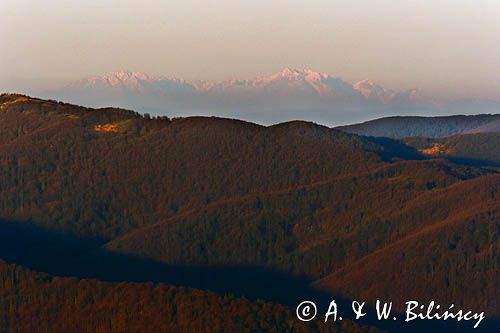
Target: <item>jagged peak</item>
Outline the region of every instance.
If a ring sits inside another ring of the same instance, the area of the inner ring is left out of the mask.
[[[134,71],[122,70],[115,73],[111,74],[113,76],[119,78],[123,80],[134,79],[149,80],[154,78],[145,73],[138,71]]]
[[[218,81],[206,80],[196,80],[190,81],[164,76],[154,76],[140,71],[122,70],[104,76],[94,76],[81,80],[69,85],[69,87],[100,88],[117,88],[124,87],[138,91],[147,91],[151,88],[155,89],[154,82],[167,81],[178,84],[179,89],[187,88],[193,91],[216,94],[229,93],[270,93],[279,95],[308,94],[314,94],[318,96],[326,96],[344,93],[387,103],[395,99],[402,100],[406,98],[409,102],[420,101],[420,92],[414,91],[395,91],[387,89],[378,82],[371,79],[364,79],[353,83],[347,82],[340,78],[309,68],[302,68],[286,67],[279,71],[267,76],[259,76],[252,79],[243,79],[233,78]],[[168,85],[157,85],[156,89],[167,89]]]
[[[284,69],[279,72],[274,74],[275,75],[271,75],[271,77],[278,77],[291,79],[304,78],[308,77],[311,78],[315,78],[319,79],[328,77],[328,75],[311,69],[309,68],[301,69],[286,67]]]
[[[367,78],[360,80],[354,83],[353,82],[353,86],[379,86],[381,85],[377,82],[371,79]]]
[[[352,84],[353,89],[357,90],[358,92],[366,98],[375,98],[383,102],[388,102],[396,96],[396,92],[385,88],[378,82],[374,80],[370,79],[363,79]]]

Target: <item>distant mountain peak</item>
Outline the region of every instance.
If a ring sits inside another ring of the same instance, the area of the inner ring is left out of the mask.
[[[327,82],[331,77],[326,74],[320,73],[310,69],[299,69],[286,67],[282,70],[268,76],[261,76],[251,79],[231,79],[219,81],[212,81],[202,80],[191,83],[199,91],[205,93],[253,93],[251,94],[261,93],[272,94],[284,96],[290,96],[297,93],[300,95],[308,94],[313,95],[321,95],[328,94],[336,88],[328,85],[335,81]]]
[[[238,79],[232,78],[227,80],[215,81],[205,80],[189,81],[163,76],[152,76],[139,71],[122,70],[103,76],[94,76],[86,78],[69,85],[72,88],[80,88],[111,89],[126,88],[141,92],[146,90],[159,81],[181,84],[192,90],[205,94],[258,93],[274,94],[282,96],[291,96],[295,94],[317,96],[328,96],[334,94],[346,94],[353,96],[360,94],[366,98],[378,99],[385,102],[394,97],[395,93],[384,88],[379,84],[371,80],[363,80],[353,84],[345,81],[340,78],[308,68],[302,69],[286,67],[280,71],[268,76],[262,76],[251,79]]]
[[[330,75],[321,73],[308,68],[306,69],[301,69],[285,67],[284,69],[279,72],[267,77],[262,78],[282,78],[290,80],[308,79],[311,80],[319,80],[322,78],[326,78]]]
[[[300,69],[285,67],[284,69],[272,76],[277,76],[289,79],[294,79],[306,77],[314,77],[319,78],[325,76],[325,77],[328,75],[320,73],[311,69]]]
[[[106,75],[100,76],[92,76],[78,81],[69,85],[72,87],[78,87],[91,88],[95,87],[104,88],[115,88],[121,86],[126,86],[130,88],[138,88],[138,80],[151,80],[151,77],[146,74],[139,72],[134,72],[123,70],[117,72]]]
[[[140,92],[146,92],[151,84],[151,83],[164,82],[171,82],[175,84],[184,84],[183,80],[169,78],[165,76],[153,76],[139,71],[121,70],[116,72],[100,76],[91,76],[69,84],[68,87],[72,89],[84,88],[89,89],[114,89],[125,88]]]
[[[153,78],[150,76],[142,72],[136,71],[121,70],[111,75],[118,78],[122,80],[138,79],[143,80],[150,80]]]
[[[300,76],[301,72],[300,70],[293,68],[285,67],[283,70],[277,73],[278,75],[283,77],[292,78],[298,76]]]
[[[425,95],[418,89],[390,89],[375,80],[365,79],[352,83],[337,76],[307,68],[286,67],[276,72],[267,75],[244,79],[234,77],[226,80],[186,80],[160,75],[150,75],[140,71],[122,70],[107,75],[90,77],[60,88],[43,92],[39,96],[98,107],[114,105],[153,114],[188,115],[198,114],[226,116],[265,123],[273,123],[295,119],[311,120],[326,124],[336,124],[370,119],[386,115],[403,114],[431,114],[493,112],[500,110],[500,103],[492,101],[451,101],[435,100]]]
[[[382,101],[386,103],[393,99],[396,94],[394,91],[384,88],[382,85],[375,81],[370,79],[364,79],[352,84],[353,88],[366,98],[370,98],[375,99]]]
[[[269,76],[258,77],[253,80],[253,86],[267,86],[272,87],[273,91],[284,93],[291,93],[295,92],[308,93],[316,95],[323,96],[333,92],[337,90],[336,83],[342,82],[347,86],[350,84],[339,79],[334,78],[327,74],[318,72],[311,69],[301,69],[285,67],[283,70]]]

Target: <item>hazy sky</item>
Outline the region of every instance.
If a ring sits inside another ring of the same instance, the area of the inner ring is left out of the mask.
[[[371,78],[391,88],[421,87],[424,92],[439,96],[486,97],[500,99],[500,0],[398,0],[298,1],[248,0],[196,1],[190,0],[144,1],[50,1],[0,0],[0,90],[20,90],[51,85],[91,75],[110,73],[121,69],[138,70],[153,74],[162,74],[190,79],[220,79],[230,77],[246,78],[273,73],[284,67],[311,68],[350,80]]]

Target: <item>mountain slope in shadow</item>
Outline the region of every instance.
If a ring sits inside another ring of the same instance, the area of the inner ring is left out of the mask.
[[[311,287],[308,280],[264,268],[247,266],[231,267],[188,267],[167,265],[162,263],[124,256],[82,246],[84,242],[25,223],[2,220],[0,224],[0,256],[8,261],[57,276],[77,277],[82,280],[76,284],[77,280],[58,278],[56,286],[58,292],[68,289],[65,293],[80,289],[83,283],[94,292],[103,286],[102,282],[87,279],[96,279],[120,284],[107,284],[105,288],[127,286],[127,290],[123,297],[134,299],[141,296],[134,293],[143,286],[130,283],[148,283],[143,287],[149,288],[151,282],[160,283],[157,288],[175,288],[161,285],[174,285],[211,291],[222,296],[229,294],[243,297],[259,304],[260,299],[277,304],[283,304],[292,308],[305,299],[314,300],[319,309],[327,309],[330,301],[334,298],[340,309],[350,309],[352,300]],[[315,322],[308,327],[293,319],[295,329],[299,331],[328,331],[341,328],[344,333],[353,329],[357,332],[364,331],[358,324],[369,325],[372,333],[376,327],[391,331],[419,332],[423,329],[438,328],[443,331],[468,332],[467,326],[450,323],[404,323],[402,313],[398,322],[380,322],[376,320],[374,308],[367,306],[368,316],[345,327],[334,324],[324,325]],[[37,273],[23,272],[24,276],[38,279],[39,288],[46,288],[47,277]],[[492,332],[498,323],[490,320],[481,328],[480,332]],[[287,309],[277,307],[273,311],[290,316]],[[4,275],[9,268],[0,262],[0,275]],[[349,311],[344,311],[344,319],[354,319]],[[217,298],[208,294],[201,297],[212,297],[211,304],[216,304]],[[188,289],[187,294],[195,294],[199,291]],[[268,325],[284,325],[283,323],[267,322]],[[23,297],[27,290],[23,290],[17,297]],[[225,319],[230,320],[231,313],[226,313]],[[57,303],[48,305],[41,302],[44,307],[57,305]],[[22,278],[17,278],[17,284],[23,283]],[[84,314],[79,313],[83,320],[87,320]],[[36,306],[31,297],[30,306]],[[94,297],[94,303],[99,302],[99,298]],[[78,325],[85,325],[75,319]],[[21,274],[19,266],[16,274]],[[180,306],[178,299],[174,305]],[[206,311],[206,305],[200,308]],[[41,327],[31,328],[36,331]],[[1,306],[7,306],[4,301]],[[157,311],[150,308],[150,312]],[[110,311],[110,316],[115,315]]]

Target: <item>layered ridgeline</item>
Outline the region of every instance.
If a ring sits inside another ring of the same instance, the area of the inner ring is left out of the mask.
[[[453,160],[474,165],[487,165],[500,166],[500,114],[483,114],[485,115],[464,116],[466,115],[441,117],[395,117],[383,118],[363,123],[340,127],[336,128],[345,132],[364,136],[403,139],[405,144],[414,148],[424,155],[436,157],[449,158]]]
[[[469,116],[463,115],[453,116],[431,117],[401,116],[382,118],[357,124],[338,127],[338,129],[349,133],[368,136],[398,138],[413,137],[428,137],[432,138],[441,137],[446,137],[458,134],[468,134],[498,132],[500,131],[500,114],[483,114]]]
[[[85,309],[67,321],[86,320],[94,310],[105,305],[113,310],[103,322],[89,321],[88,331],[117,320],[131,331],[150,316],[159,319],[156,304],[164,302],[176,309],[168,317],[178,325],[184,325],[200,312],[205,314],[193,322],[219,323],[202,327],[201,331],[235,331],[245,326],[250,331],[314,330],[339,329],[334,325],[304,326],[294,318],[293,307],[303,299],[392,300],[400,311],[406,299],[430,300],[485,311],[488,317],[486,327],[496,326],[500,305],[499,235],[500,179],[495,166],[472,165],[421,152],[424,148],[389,139],[366,138],[306,122],[290,122],[268,127],[228,119],[195,117],[173,119],[144,117],[134,112],[115,109],[92,109],[17,95],[0,96],[0,257],[13,265],[2,265],[3,287],[9,297],[2,297],[1,330],[16,330],[23,319],[53,323],[39,312],[46,308],[40,295],[45,290],[58,296],[49,303],[63,315],[74,299]],[[228,310],[231,316],[206,317],[216,309]],[[197,304],[190,313],[176,303]],[[361,329],[346,321],[343,331]],[[122,295],[138,302],[123,303],[118,300]],[[187,331],[197,331],[200,326],[182,326]],[[155,326],[161,329],[177,329],[181,326]],[[168,295],[182,293],[178,301]],[[134,310],[137,304],[144,304],[139,313]],[[243,323],[233,318],[246,318]]]

